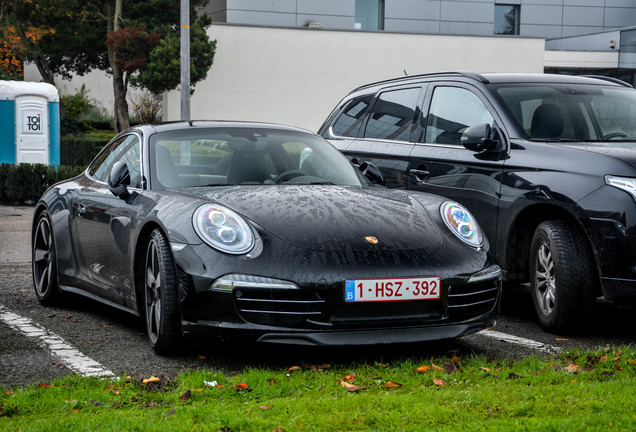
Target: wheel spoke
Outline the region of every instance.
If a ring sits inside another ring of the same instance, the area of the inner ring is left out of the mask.
[[[48,255],[49,251],[44,249],[38,248],[37,247],[34,251],[34,262],[39,263],[46,260]]]

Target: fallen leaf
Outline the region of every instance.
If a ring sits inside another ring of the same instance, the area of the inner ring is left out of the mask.
[[[298,366],[292,366],[286,370],[289,372],[296,371],[300,370],[300,367]]]
[[[431,364],[433,369],[438,371],[442,371],[444,370],[443,368],[436,365],[431,362]]]
[[[449,374],[455,373],[459,371],[455,363],[451,362],[444,362],[444,370]]]
[[[445,386],[446,384],[446,382],[442,380],[438,379],[433,379],[434,384],[438,386]]]
[[[66,362],[52,362],[51,364],[55,365],[64,366],[68,365],[70,363]]]
[[[554,338],[555,341],[569,341],[569,339],[567,338]]]
[[[557,365],[558,364],[553,364],[551,368],[552,368],[553,371],[557,371],[561,370],[561,366]]]
[[[205,360],[206,358],[206,356],[200,355],[197,357],[199,360]]]
[[[273,407],[265,405],[261,405],[260,404],[259,409],[264,410],[268,410],[272,408]]]
[[[153,376],[149,377],[151,378],[143,379],[142,383],[145,384],[149,383],[160,382],[160,378],[158,378]]]
[[[113,405],[112,407],[115,408],[119,408],[121,404],[121,402],[120,401],[116,401]]]
[[[356,376],[353,372],[352,374],[346,375],[342,380],[346,382],[350,382],[355,380]]]
[[[384,386],[384,388],[393,388],[402,387],[402,384],[396,383],[398,382],[391,381],[387,381]]]
[[[179,398],[179,400],[182,402],[186,402],[190,399],[191,395],[191,390],[186,390]]]
[[[579,365],[571,364],[564,368],[563,369],[569,372],[578,373],[580,368],[580,366]]]
[[[457,364],[461,359],[459,357],[455,356],[451,358],[450,361]]]
[[[102,324],[102,327],[109,327],[112,325],[109,323],[106,323]]]
[[[285,429],[281,428],[273,428],[272,431],[275,432],[285,432]]]
[[[508,377],[508,379],[517,379],[522,378],[519,375],[513,372],[511,372]]]
[[[629,363],[636,364],[636,359],[627,358],[629,359],[625,360]]]
[[[366,386],[364,387],[357,386],[341,380],[340,385],[348,391],[351,392],[355,392],[366,389],[367,388]]]
[[[424,365],[426,366],[421,366],[417,368],[416,372],[419,373],[423,373],[428,371],[429,369],[430,371],[430,366],[428,366]]]
[[[491,372],[491,369],[490,369],[486,367],[481,367],[479,368],[485,371],[490,372]]]
[[[236,384],[233,388],[238,391],[244,391],[247,389],[248,385],[247,383],[238,383],[240,384]]]
[[[49,383],[40,383],[39,385],[38,383],[37,389],[41,389],[45,388],[52,387]]]
[[[278,383],[279,382],[278,380],[274,378],[271,378],[267,380],[270,385],[274,385]]]

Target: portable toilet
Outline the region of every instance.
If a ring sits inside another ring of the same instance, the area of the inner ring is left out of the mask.
[[[0,81],[0,163],[16,164],[25,163],[35,163],[51,165],[60,165],[60,130],[59,95],[56,87],[48,83],[13,81]]]

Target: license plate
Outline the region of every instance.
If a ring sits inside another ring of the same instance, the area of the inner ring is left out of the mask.
[[[369,279],[345,280],[345,302],[369,302],[392,301],[421,300],[440,299],[441,277],[420,277],[418,278]]]

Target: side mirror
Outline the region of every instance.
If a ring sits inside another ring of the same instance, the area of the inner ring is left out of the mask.
[[[373,183],[381,185],[386,187],[386,182],[381,170],[371,163],[366,161],[364,161],[357,167],[365,177]]]
[[[472,151],[479,152],[486,150],[496,150],[498,147],[499,141],[492,138],[492,131],[490,126],[487,122],[469,127],[464,131],[461,137],[461,144],[466,148]]]
[[[112,167],[109,176],[108,183],[110,191],[116,196],[123,199],[127,199],[130,195],[126,186],[130,185],[130,174],[128,166],[123,161],[116,161]]]

